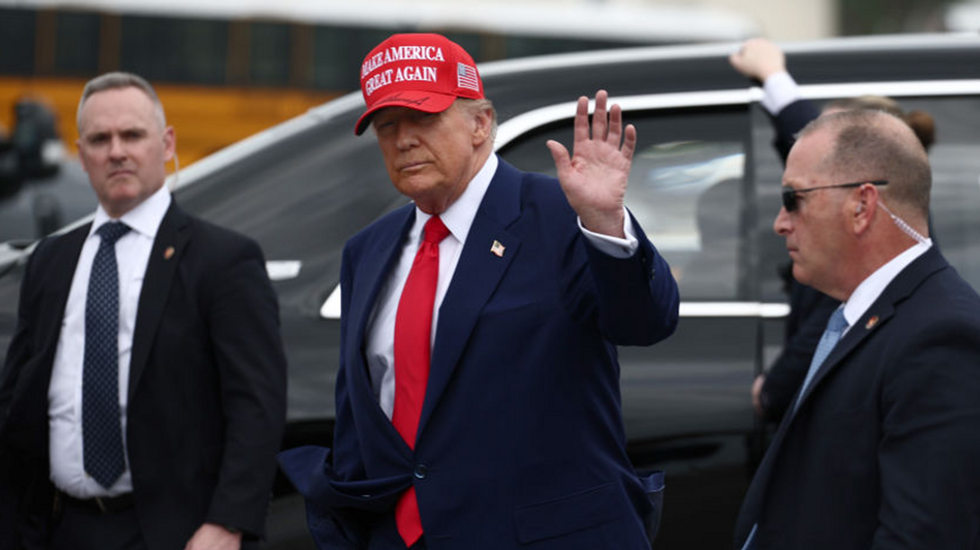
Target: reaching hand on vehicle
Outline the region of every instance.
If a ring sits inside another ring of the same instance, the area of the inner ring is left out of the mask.
[[[786,71],[785,56],[781,49],[770,41],[764,38],[754,38],[744,42],[740,50],[730,55],[729,60],[733,68],[748,77],[756,79],[764,83],[767,78],[776,73]]]

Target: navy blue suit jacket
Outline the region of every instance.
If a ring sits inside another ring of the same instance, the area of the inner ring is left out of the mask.
[[[758,524],[755,549],[795,549],[980,548],[980,389],[980,298],[933,247],[903,270],[831,352],[802,397],[797,411],[787,413],[747,493],[736,529],[735,549],[741,548],[753,525]]]
[[[333,450],[307,447],[280,455],[282,467],[307,498],[311,529],[321,548],[405,548],[394,529],[393,508],[398,496],[414,483],[427,545],[430,550],[468,548],[649,549],[643,522],[653,510],[645,492],[662,488],[636,475],[625,452],[616,344],[651,344],[671,334],[677,321],[678,293],[668,266],[639,229],[640,249],[629,259],[613,259],[588,245],[556,179],[522,172],[501,162],[476,215],[440,311],[428,384],[414,453],[404,442],[374,397],[364,354],[365,336],[372,310],[414,220],[414,205],[408,205],[379,220],[351,239],[345,250],[342,273],[342,328],[341,365],[336,387],[337,419]],[[506,247],[502,258],[490,252],[495,239]]]

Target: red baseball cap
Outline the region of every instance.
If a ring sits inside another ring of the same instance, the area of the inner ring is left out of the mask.
[[[362,64],[360,82],[367,109],[356,123],[355,134],[361,135],[375,112],[386,107],[399,106],[431,113],[441,112],[449,108],[456,98],[484,99],[483,85],[473,59],[463,48],[443,36],[436,34],[396,34],[383,41],[368,54]]]

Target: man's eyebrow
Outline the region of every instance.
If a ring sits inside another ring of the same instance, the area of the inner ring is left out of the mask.
[[[95,139],[99,139],[103,138],[109,134],[109,132],[105,130],[96,131],[83,135],[82,138],[83,140],[90,141]]]

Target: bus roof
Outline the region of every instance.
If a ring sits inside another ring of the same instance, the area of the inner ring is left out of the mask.
[[[740,40],[760,34],[759,26],[749,17],[736,11],[707,6],[667,5],[646,6],[587,2],[570,3],[540,2],[505,3],[484,1],[455,2],[451,1],[427,1],[405,2],[382,0],[368,3],[354,2],[322,2],[306,0],[282,0],[274,3],[263,0],[212,0],[208,2],[197,0],[0,0],[0,6],[27,8],[81,9],[112,13],[223,19],[271,19],[306,23],[429,31],[482,31],[504,34],[610,40],[628,43],[699,42]]]

